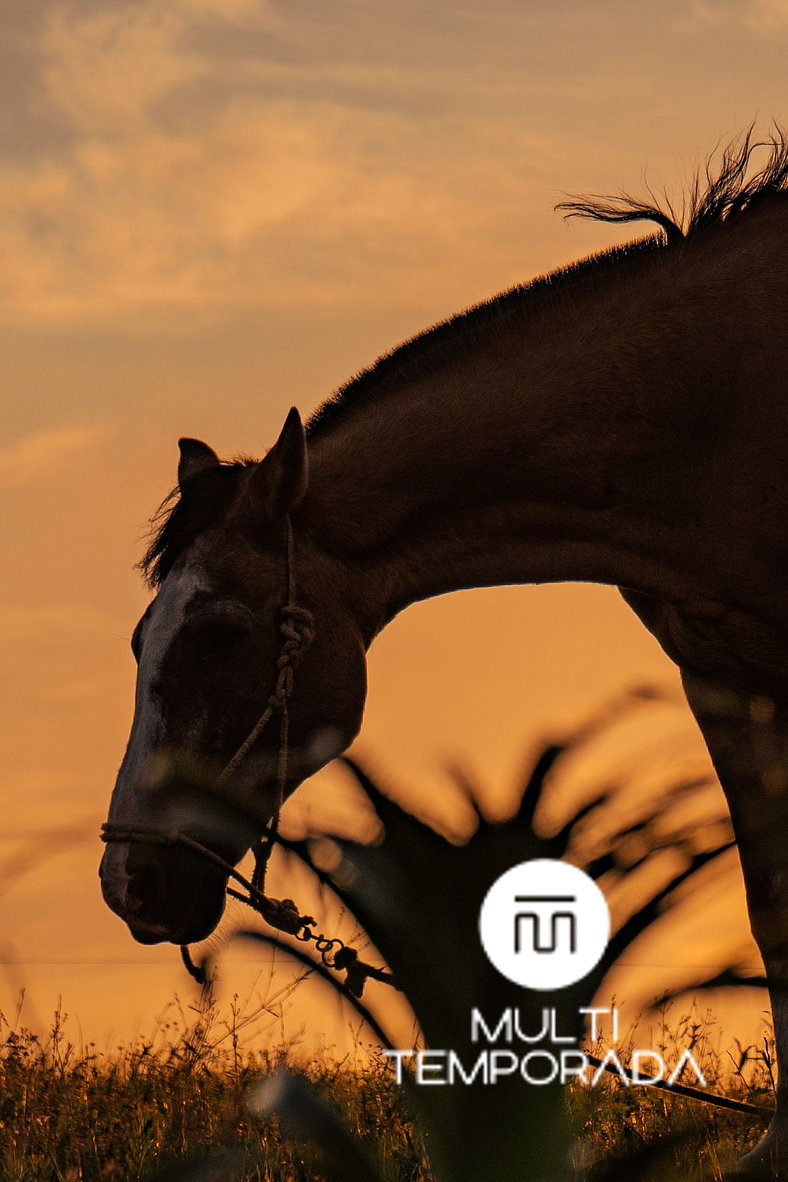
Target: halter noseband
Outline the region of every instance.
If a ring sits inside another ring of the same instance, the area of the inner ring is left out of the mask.
[[[275,785],[274,809],[264,843],[262,839],[251,846],[256,860],[251,883],[253,889],[250,893],[261,897],[267,863],[278,832],[279,816],[286,786],[289,755],[289,719],[288,704],[294,688],[294,673],[315,636],[313,613],[297,604],[294,558],[294,540],[291,522],[288,515],[285,520],[286,528],[286,551],[285,556],[287,600],[280,610],[280,631],[283,641],[276,663],[276,680],[264,710],[252,729],[215,780],[219,787],[230,780],[249,753],[274,715],[279,716],[279,741]],[[102,825],[101,840],[106,843],[125,843],[140,841],[169,845],[182,844],[221,866],[230,876],[243,882],[249,888],[249,884],[221,856],[187,835],[179,832],[170,833],[153,828],[134,827],[108,821]]]

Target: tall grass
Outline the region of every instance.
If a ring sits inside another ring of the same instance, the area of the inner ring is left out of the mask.
[[[567,1100],[577,1136],[576,1171],[585,1182],[592,1182],[598,1174],[609,1172],[610,1162],[632,1163],[664,1142],[666,1153],[654,1162],[655,1178],[683,1179],[687,1182],[715,1182],[722,1177],[722,1169],[755,1145],[764,1132],[765,1120],[758,1116],[724,1110],[699,1102],[645,1087],[627,1087],[610,1074],[593,1090],[576,1086],[568,1089]],[[675,1003],[665,1002],[656,1008],[656,1021],[643,1030],[637,1021],[618,1047],[622,1064],[628,1066],[634,1047],[644,1044],[659,1052],[666,1062],[676,1062],[682,1049],[690,1049],[707,1082],[709,1093],[767,1106],[774,1106],[774,1038],[769,1028],[761,1046],[744,1046],[736,1039],[724,1050],[721,1045],[721,1032],[713,1013],[693,1002],[690,1008],[677,1013]],[[601,1039],[588,1052],[600,1056],[605,1048]]]
[[[294,1182],[318,1178],[308,1147],[295,1147],[282,1135],[278,1121],[252,1114],[247,1101],[252,1086],[285,1064],[298,1067],[325,1100],[338,1108],[351,1131],[362,1141],[371,1141],[387,1163],[391,1179],[429,1179],[418,1136],[402,1109],[401,1096],[383,1059],[374,1053],[332,1062],[322,1056],[308,1061],[282,1045],[260,1050],[247,1045],[244,1033],[245,1016],[236,1001],[224,1015],[211,1003],[185,1011],[176,999],[162,1017],[156,1035],[104,1053],[94,1046],[78,1047],[67,1036],[63,1013],[55,1013],[47,1038],[41,1039],[18,1022],[0,1015],[0,1178],[5,1182],[133,1182],[156,1175],[157,1168],[183,1159],[194,1161],[195,1150],[223,1145],[244,1148],[250,1167],[238,1175],[249,1182]]]
[[[187,1176],[196,1180],[230,1175],[208,1172],[216,1154],[201,1165],[200,1148],[234,1146],[236,1177],[246,1182],[313,1182],[326,1177],[312,1148],[284,1134],[277,1120],[255,1114],[247,1101],[255,1085],[286,1064],[301,1071],[322,1101],[336,1111],[361,1148],[373,1151],[386,1182],[433,1182],[423,1138],[386,1061],[370,1046],[340,1061],[303,1057],[283,1044],[262,1051],[247,1044],[244,1014],[236,1002],[224,1015],[211,1003],[185,1011],[175,1000],[164,1016],[156,1036],[105,1052],[71,1043],[61,1013],[55,1014],[48,1036],[41,1040],[17,1021],[0,1017],[0,1176],[4,1182],[143,1182],[178,1161],[190,1163]],[[667,1156],[654,1161],[655,1178],[720,1179],[721,1165],[758,1141],[764,1123],[643,1088],[626,1088],[613,1078],[593,1090],[577,1085],[569,1089],[568,1110],[575,1131],[574,1174],[579,1182],[591,1182],[618,1159],[629,1162],[661,1140],[667,1142]],[[737,1045],[720,1055],[714,1017],[692,1010],[675,1017],[664,1009],[655,1046],[671,1055],[671,1048],[690,1044],[713,1089],[757,1102],[770,1101],[771,1045],[745,1050]],[[639,1037],[634,1029],[622,1052],[623,1061]]]

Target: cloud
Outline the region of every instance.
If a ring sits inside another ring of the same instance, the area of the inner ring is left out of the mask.
[[[694,16],[705,23],[733,25],[743,25],[759,32],[768,33],[788,26],[788,0],[693,0],[692,11]]]
[[[68,427],[40,433],[21,439],[11,446],[0,451],[0,487],[14,487],[34,482],[65,467],[71,459],[106,439],[109,432],[106,426],[90,427]]]
[[[259,3],[184,0],[165,6],[119,1],[98,6],[68,3],[50,9],[40,38],[42,92],[67,131],[58,143],[6,164],[0,195],[0,249],[5,261],[0,317],[13,324],[127,318],[140,310],[244,305],[254,307],[363,301],[433,303],[454,274],[506,276],[539,165],[559,157],[562,148],[543,133],[500,130],[479,70],[466,74],[463,57],[474,47],[456,34],[453,52],[427,70],[423,57],[439,51],[445,40],[424,16],[424,42],[407,26],[408,47],[384,37],[372,58],[342,40],[355,6],[339,5],[341,19],[276,12]],[[446,113],[446,96],[467,105],[463,115]],[[383,4],[380,21],[392,23],[394,11]],[[368,20],[367,37],[383,36]]]

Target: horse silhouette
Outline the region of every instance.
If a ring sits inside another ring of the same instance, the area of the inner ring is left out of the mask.
[[[784,471],[788,452],[788,140],[777,130],[766,145],[767,161],[754,175],[752,134],[725,150],[719,171],[693,190],[683,226],[669,211],[627,198],[568,202],[568,213],[620,222],[652,219],[662,231],[505,293],[422,334],[378,361],[321,406],[305,426],[294,409],[265,459],[223,462],[206,443],[181,439],[177,488],[162,510],[143,568],[156,595],[132,638],[139,665],[134,726],[109,809],[114,837],[100,868],[105,899],[140,942],[189,942],[210,933],[223,911],[226,872],[192,846],[161,835],[182,834],[233,863],[251,846],[286,795],[350,742],[360,728],[365,694],[365,651],[394,615],[418,600],[467,587],[574,580],[614,584],[676,664],[727,797],[743,866],[751,923],[769,979],[780,1067],[776,1118],[736,1177],[788,1179],[788,631],[785,612],[788,538]]]

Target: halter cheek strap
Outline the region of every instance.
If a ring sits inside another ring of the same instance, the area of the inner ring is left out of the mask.
[[[271,822],[266,860],[278,829],[278,822],[286,785],[289,755],[289,721],[288,702],[293,693],[295,672],[315,636],[314,617],[309,610],[297,604],[294,564],[294,539],[289,515],[286,519],[286,560],[287,602],[280,610],[280,632],[284,640],[276,664],[276,678],[274,688],[259,719],[217,778],[217,787],[230,780],[249,753],[274,715],[279,715],[279,738],[274,809]]]

